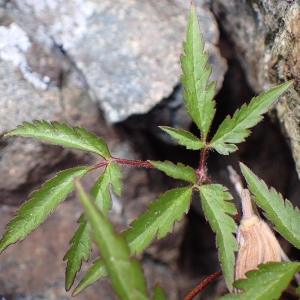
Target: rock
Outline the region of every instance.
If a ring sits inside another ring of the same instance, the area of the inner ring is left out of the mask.
[[[59,94],[49,90],[39,93],[27,81],[22,78],[21,74],[16,73],[16,69],[11,62],[2,61],[0,64],[0,84],[2,92],[1,103],[2,108],[0,111],[0,134],[3,134],[16,127],[24,122],[39,118],[51,119],[55,118],[55,114],[61,113]],[[41,168],[51,161],[56,161],[62,151],[61,149],[43,145],[39,142],[20,138],[6,138],[2,140],[2,147],[0,163],[2,171],[7,176],[3,176],[0,185],[0,190],[10,191],[15,190],[21,186],[26,184],[30,184],[29,174],[34,170],[38,171],[39,167]],[[41,156],[41,152],[50,160],[45,163],[45,158]],[[2,201],[7,198],[1,197]]]
[[[1,61],[0,64],[0,84],[2,92],[1,102],[2,108],[0,111],[0,134],[3,134],[15,128],[25,121],[30,122],[35,119],[55,120],[72,124],[81,124],[81,118],[90,120],[84,123],[88,126],[92,123],[89,121],[98,117],[97,110],[93,109],[87,113],[85,111],[88,105],[83,103],[84,97],[83,90],[76,95],[76,91],[81,89],[72,86],[72,93],[69,91],[70,98],[65,97],[67,94],[66,90],[71,88],[65,87],[60,93],[58,89],[37,90],[17,72],[16,68],[12,62]],[[47,178],[49,171],[67,157],[69,151],[64,150],[60,147],[54,146],[40,142],[36,140],[21,138],[9,138],[7,137],[2,139],[1,144],[0,164],[2,172],[7,175],[2,177],[0,184],[1,203],[16,204],[26,199],[20,199],[20,192],[22,188],[26,195],[35,183],[40,183]],[[83,158],[84,153],[80,154],[76,151],[77,159]],[[86,96],[85,101],[92,104]],[[76,104],[82,100],[76,109]],[[94,117],[92,117],[92,111],[94,111]],[[78,116],[80,110],[80,119]]]
[[[42,118],[48,120],[54,119],[56,114],[57,115],[61,114],[62,112],[60,101],[58,93],[50,90],[39,93],[30,83],[24,79],[20,73],[18,74],[14,65],[10,62],[1,61],[0,64],[0,83],[2,92],[0,116],[1,120],[0,125],[0,132],[2,134],[16,127],[25,121],[29,122],[36,118]]]
[[[184,38],[188,15],[187,10],[190,6],[184,1],[163,1],[157,6],[150,1],[146,2],[118,0],[113,2],[109,1],[84,0],[54,1],[49,2],[14,0],[6,5],[7,10],[16,23],[20,26],[39,44],[43,46],[46,52],[57,54],[71,65],[81,72],[90,94],[104,112],[106,119],[110,122],[119,122],[131,115],[145,113],[163,99],[169,96],[180,80],[181,71],[179,57],[182,52],[182,42]],[[218,41],[218,34],[217,25],[211,13],[204,7],[198,7],[200,23],[206,44],[211,56],[210,60],[214,67],[212,80],[218,79],[218,89],[222,85],[223,77],[226,70],[226,63],[221,57],[216,45]]]
[[[39,74],[33,72],[26,59],[25,53],[30,53],[30,49],[32,45],[23,29],[19,27],[16,23],[12,22],[7,26],[0,26],[0,35],[1,41],[0,52],[0,56],[3,61],[12,62],[15,66],[19,68],[24,78],[29,82],[35,87],[42,90],[46,90],[50,82],[50,78],[46,76],[44,78]],[[35,49],[34,54],[39,56],[41,53]],[[5,13],[1,9],[0,13]],[[7,22],[6,19],[2,21]]]
[[[277,114],[282,125],[283,130],[287,136],[291,146],[298,173],[300,175],[300,145],[299,140],[300,130],[298,125],[300,112],[299,103],[299,65],[298,61],[299,55],[299,30],[300,6],[298,1],[279,1],[271,0],[269,1],[258,1],[254,2],[244,1],[213,1],[212,5],[214,12],[219,19],[221,25],[227,33],[236,48],[236,52],[243,67],[248,80],[253,90],[257,93],[264,91],[280,83],[293,79],[295,80],[295,84],[277,101],[276,106]]]
[[[63,86],[58,89],[61,84],[61,77],[64,72],[56,59],[44,52],[42,48],[34,42],[30,42],[24,31],[15,24],[8,22],[8,27],[0,26],[0,34],[2,41],[0,55],[2,59],[0,63],[0,86],[2,91],[0,117],[0,135],[4,134],[26,121],[31,122],[35,119],[54,120],[67,123],[71,125],[83,125],[103,136],[108,136],[109,131],[103,121],[99,120],[99,113],[96,105],[91,102],[78,77],[76,72],[71,72],[65,77]],[[1,139],[0,167],[4,175],[0,183],[1,202],[8,204],[20,204],[24,199],[20,198],[20,193],[28,193],[36,183],[40,183],[47,178],[49,172],[69,155],[70,151],[31,139],[5,137]],[[76,154],[73,161],[80,160],[84,161],[83,157],[84,153],[72,152]],[[49,78],[49,84],[44,87],[42,78]],[[11,34],[12,41],[8,40]],[[99,127],[95,127],[97,122]]]

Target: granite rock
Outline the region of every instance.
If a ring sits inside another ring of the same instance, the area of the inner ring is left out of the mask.
[[[57,1],[26,1],[12,0],[5,6],[7,11],[16,23],[44,48],[46,52],[59,56],[61,60],[75,68],[81,74],[91,96],[99,105],[109,122],[119,122],[134,114],[146,113],[164,98],[168,97],[179,82],[181,72],[179,56],[182,51],[182,41],[184,40],[189,4],[184,1],[161,1],[158,6],[151,1],[127,1],[123,0],[113,1],[79,0]],[[210,60],[214,67],[212,80],[218,80],[218,88],[220,88],[226,68],[226,63],[221,57],[217,47],[219,33],[213,16],[207,8],[198,6],[198,11],[201,29],[204,34],[207,48],[211,55]]]

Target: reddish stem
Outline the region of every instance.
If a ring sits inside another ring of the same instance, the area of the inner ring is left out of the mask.
[[[135,166],[149,168],[156,168],[148,161],[131,160],[118,158],[113,158],[113,161],[119,164],[121,164]]]
[[[200,163],[199,162],[199,167],[196,171],[196,172],[198,179],[198,184],[207,183],[211,183],[211,181],[209,177],[207,176],[206,161],[207,152],[208,148],[206,147],[204,147],[201,152]]]
[[[91,168],[91,172],[93,170],[95,170],[108,165],[110,161],[111,160],[105,160],[100,163],[95,165],[94,165],[92,169]]]
[[[151,168],[155,168],[150,162],[146,161],[133,160],[118,158],[110,158],[112,159],[105,160],[100,163],[95,165],[92,169],[93,170],[103,167],[107,166],[112,161],[118,164],[135,166],[140,167]]]
[[[222,275],[222,270],[220,270],[218,271],[207,278],[192,291],[189,295],[184,298],[184,300],[191,300],[197,295],[209,284]]]
[[[208,149],[206,148],[208,147],[204,147],[201,152],[201,155],[199,169],[201,170],[205,170],[206,154]]]

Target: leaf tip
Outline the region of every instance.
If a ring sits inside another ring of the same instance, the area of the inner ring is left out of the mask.
[[[239,162],[240,169],[242,173],[249,172],[251,172],[251,169],[243,163],[241,162]]]
[[[74,297],[78,295],[78,294],[82,292],[82,291],[79,287],[78,289],[78,285],[72,293],[71,296]]]
[[[68,292],[71,288],[74,282],[74,280],[71,282],[67,282],[67,281],[66,279],[65,286],[65,290]]]

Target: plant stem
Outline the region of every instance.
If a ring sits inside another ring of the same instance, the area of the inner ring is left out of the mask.
[[[205,170],[206,155],[207,151],[208,150],[206,146],[202,149],[201,154],[200,162],[199,169],[200,170]]]
[[[197,295],[209,284],[216,279],[222,275],[222,270],[220,270],[218,271],[207,278],[194,289],[190,294],[183,299],[185,300],[191,300]]]
[[[120,158],[114,158],[106,160],[105,160],[100,163],[95,165],[92,169],[92,170],[99,169],[99,168],[107,166],[110,162],[114,162],[118,164],[135,166],[140,167],[151,168],[155,168],[150,162],[146,161],[132,160]]]
[[[114,162],[119,164],[135,166],[140,167],[151,168],[155,168],[151,163],[147,161],[133,160],[124,159],[118,158],[113,158],[113,160]]]
[[[206,161],[206,157],[208,148],[206,147],[204,147],[201,152],[199,167],[196,171],[196,172],[198,179],[198,184],[201,184],[205,182],[210,183],[211,183],[211,181],[209,177],[207,176]]]
[[[98,169],[102,167],[106,167],[109,163],[111,160],[106,160],[102,161],[102,162],[95,165],[94,165],[90,171],[92,171]]]

